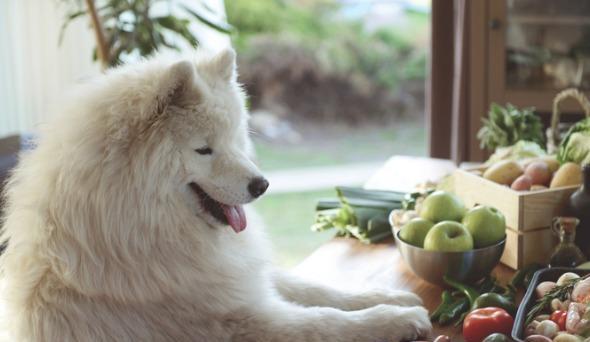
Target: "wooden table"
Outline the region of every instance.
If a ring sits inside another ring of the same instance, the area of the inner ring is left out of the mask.
[[[361,291],[373,288],[383,288],[400,289],[414,292],[422,298],[427,309],[431,312],[440,302],[442,288],[428,283],[413,274],[403,261],[393,242],[373,245],[365,245],[353,239],[346,239],[342,238],[332,240],[319,248],[294,269],[294,273],[306,279],[337,288],[356,291]],[[435,326],[434,335],[450,335],[453,341],[463,341],[460,328]],[[492,271],[501,283],[506,283],[515,272],[503,265],[499,265]]]
[[[365,245],[353,239],[334,239],[319,248],[294,269],[295,274],[312,281],[319,282],[336,288],[360,291],[372,288],[387,288],[407,290],[418,294],[423,300],[427,309],[431,311],[438,306],[443,288],[425,282],[418,277],[406,266],[393,242],[373,245]],[[455,167],[452,162],[445,160],[424,158],[396,156],[388,160],[380,170],[365,184],[366,188],[386,190],[411,191],[416,184],[427,181],[437,181],[446,174],[453,171]],[[462,341],[461,328],[435,326],[434,336],[442,334],[451,336],[454,341]],[[506,266],[500,265],[495,268],[493,272],[500,282],[505,283],[511,278],[514,272]]]

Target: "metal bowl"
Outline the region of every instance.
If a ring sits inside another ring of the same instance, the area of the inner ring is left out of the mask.
[[[399,231],[395,231],[394,235],[399,252],[406,263],[417,276],[431,283],[439,285],[445,285],[443,278],[446,275],[456,280],[463,282],[474,282],[481,279],[490,273],[494,267],[498,264],[504,250],[506,240],[504,239],[496,244],[488,247],[461,252],[451,252],[429,251],[422,248],[411,245],[401,240],[399,236]]]

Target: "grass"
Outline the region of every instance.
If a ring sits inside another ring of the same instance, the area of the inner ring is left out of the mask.
[[[314,250],[334,236],[335,231],[329,231],[318,233],[310,231],[310,227],[314,219],[316,201],[320,198],[332,197],[336,194],[332,188],[318,191],[295,193],[265,195],[253,205],[263,219],[273,247],[275,262],[280,266],[288,268],[293,266],[300,262]]]
[[[367,128],[353,128],[328,131],[322,130],[315,135],[307,136],[298,144],[283,144],[258,140],[254,142],[261,168],[266,171],[270,170],[300,168],[316,166],[339,165],[362,162],[384,161],[391,156],[396,154],[422,156],[426,155],[427,150],[426,141],[426,132],[422,122],[412,122],[384,128],[377,127]]]

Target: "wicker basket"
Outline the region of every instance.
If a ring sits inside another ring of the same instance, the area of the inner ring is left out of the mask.
[[[574,88],[570,88],[562,91],[556,95],[553,101],[553,111],[552,115],[551,126],[547,133],[547,151],[552,154],[557,152],[561,138],[559,126],[561,113],[559,106],[566,98],[573,98],[578,102],[585,113],[586,117],[590,117],[590,102],[586,96],[579,90]]]

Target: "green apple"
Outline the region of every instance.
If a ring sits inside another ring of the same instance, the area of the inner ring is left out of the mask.
[[[433,227],[434,223],[424,219],[420,218],[414,218],[407,223],[400,229],[399,236],[402,240],[412,245],[422,248],[424,244],[424,240],[429,230]]]
[[[435,191],[424,199],[420,211],[420,216],[425,219],[435,223],[448,220],[453,221],[460,222],[465,212],[465,208],[461,200],[457,196],[452,193],[444,191]]]
[[[458,252],[467,251],[473,249],[473,238],[467,229],[460,223],[453,221],[443,221],[434,225],[426,235],[424,243],[424,249],[433,251]]]
[[[463,224],[470,232],[473,238],[475,247],[480,248],[492,245],[502,240],[505,236],[505,231],[506,225],[504,215],[495,208],[487,206],[479,205],[469,210],[465,215],[463,219]]]

